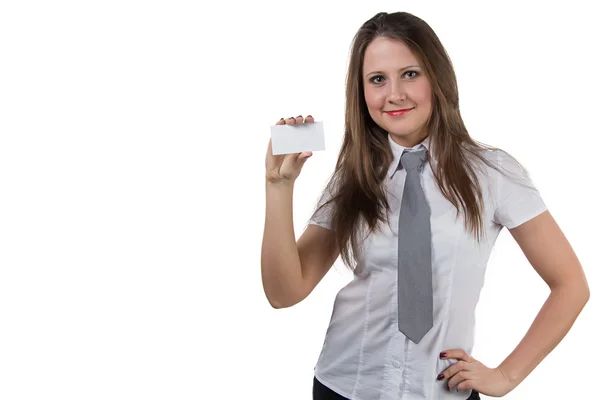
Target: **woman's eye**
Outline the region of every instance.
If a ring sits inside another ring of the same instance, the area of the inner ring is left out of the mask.
[[[379,75],[380,76],[375,76],[371,78],[369,80],[371,83],[378,84],[382,83],[384,77]],[[415,74],[411,76],[408,76],[409,79],[413,79],[417,77],[420,74],[416,71],[408,71],[404,73],[404,76],[407,76],[407,74]]]

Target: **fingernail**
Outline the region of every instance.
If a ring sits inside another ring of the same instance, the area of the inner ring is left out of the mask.
[[[444,377],[443,372],[441,375],[440,373],[437,377],[437,380],[442,380]]]
[[[447,353],[445,352],[441,352],[440,355],[441,358],[443,358],[447,356]]]
[[[295,118],[302,118],[302,116],[300,115]]]
[[[280,121],[283,120],[284,120],[283,116],[280,120]]]
[[[307,115],[307,117],[305,118],[312,117],[312,115]]]

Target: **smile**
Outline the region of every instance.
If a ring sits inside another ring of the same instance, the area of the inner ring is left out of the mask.
[[[413,108],[405,110],[400,110],[390,111],[384,112],[388,115],[393,116],[400,116],[405,114],[411,111]]]

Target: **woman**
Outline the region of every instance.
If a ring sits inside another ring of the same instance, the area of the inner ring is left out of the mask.
[[[516,387],[563,338],[589,298],[587,281],[578,260],[525,171],[515,159],[502,150],[475,142],[469,135],[460,115],[457,83],[451,62],[434,31],[421,19],[403,12],[390,14],[380,13],[364,23],[354,38],[347,79],[345,133],[336,168],[306,230],[296,243],[292,220],[292,194],[295,181],[311,152],[273,157],[270,142],[266,158],[266,186],[267,206],[261,266],[265,294],[274,308],[291,307],[308,296],[339,256],[354,273],[354,279],[338,293],[322,350],[315,371],[313,399],[479,399],[479,393],[500,398]],[[474,316],[488,258],[501,228],[508,228],[537,272],[548,284],[552,293],[520,345],[497,367],[489,368],[470,356],[474,339]],[[297,124],[314,122],[312,116],[281,119],[278,124]]]

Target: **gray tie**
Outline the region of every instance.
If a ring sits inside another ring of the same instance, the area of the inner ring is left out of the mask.
[[[403,153],[400,160],[401,165],[406,171],[406,177],[400,211],[398,233],[398,327],[401,332],[415,343],[419,343],[422,338],[433,326],[433,307],[432,286],[430,209],[420,181],[420,174],[427,159],[427,148]]]

